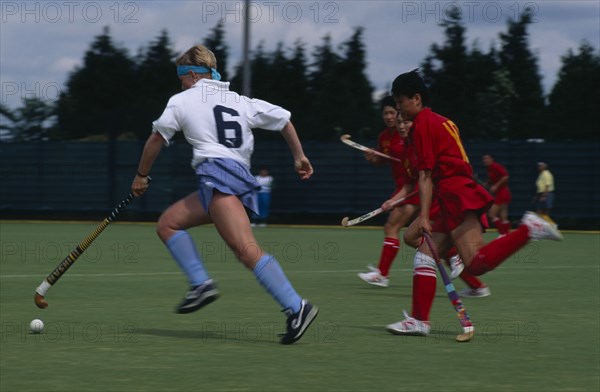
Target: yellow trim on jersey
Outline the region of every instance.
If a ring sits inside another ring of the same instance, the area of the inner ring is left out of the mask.
[[[460,139],[458,127],[450,120],[448,120],[442,124],[445,128],[448,131],[455,141],[461,152],[462,157],[464,161],[468,163],[470,161],[469,160],[464,148]]]

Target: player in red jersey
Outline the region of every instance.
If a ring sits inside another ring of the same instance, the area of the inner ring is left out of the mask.
[[[405,226],[415,218],[419,204],[418,197],[415,196],[399,204],[396,208],[392,209],[384,226],[384,241],[379,260],[378,267],[369,266],[370,272],[358,273],[359,278],[369,284],[384,287],[389,287],[389,274],[390,268],[400,249],[399,233],[400,229]],[[403,122],[397,115],[395,100],[391,97],[385,97],[381,103],[382,115],[386,128],[379,134],[377,150],[385,154],[399,159],[403,158],[406,147],[406,138],[412,123]],[[405,169],[402,163],[381,157],[367,150],[364,157],[371,163],[377,165],[391,165],[391,170],[396,186],[395,194],[401,190],[405,181]]]
[[[420,200],[419,230],[431,234],[440,254],[446,254],[451,245],[455,245],[468,273],[477,276],[493,269],[532,239],[546,239],[559,240],[563,237],[556,228],[534,213],[527,212],[522,219],[522,224],[510,233],[487,244],[483,241],[483,232],[488,223],[485,214],[493,202],[491,195],[473,179],[473,173],[459,134],[458,127],[450,120],[432,111],[428,106],[428,90],[419,74],[415,70],[399,75],[393,82],[392,93],[397,103],[397,108],[405,120],[412,120],[414,128],[412,138],[415,145],[419,172],[418,181]],[[408,316],[405,312],[405,320],[388,325],[387,330],[397,334],[407,334],[428,335],[430,328],[430,321]],[[415,270],[435,271],[435,261],[427,245],[421,244],[414,258]],[[432,202],[435,198],[439,204],[440,212],[433,223],[429,220]],[[385,202],[383,207],[388,209],[393,199]],[[431,278],[435,277],[435,272],[431,272]]]
[[[435,295],[437,278],[435,266],[415,262],[413,272],[412,305],[411,316],[405,315],[413,320],[420,320],[422,328],[428,328],[429,316]],[[446,254],[446,259],[451,268],[451,275],[454,279],[457,275],[469,286],[460,292],[462,296],[477,297],[489,296],[491,292],[488,286],[479,279],[466,271],[462,270],[463,265],[454,246]],[[406,138],[406,147],[402,158],[404,170],[404,185],[392,199],[397,199],[411,192],[416,189],[418,178],[418,161],[414,144],[410,136]],[[407,245],[418,249],[422,241],[422,235],[419,230],[420,224],[420,218],[416,218],[404,233],[404,241]],[[434,198],[430,212],[430,220],[435,221],[440,213],[439,205]],[[457,263],[461,268],[457,269]]]
[[[488,215],[492,222],[496,227],[500,235],[506,235],[510,230],[510,223],[508,219],[508,204],[510,203],[512,196],[508,186],[509,174],[505,167],[495,161],[491,154],[485,154],[482,158],[483,164],[486,165],[488,178],[486,185],[488,189],[494,196],[494,202],[488,211]]]
[[[429,320],[429,315],[435,294],[436,278],[436,271],[428,266],[422,267],[415,266],[413,272],[412,317],[421,320]],[[489,286],[476,277],[463,270],[463,265],[456,247],[452,247],[444,256],[451,269],[450,275],[453,280],[458,276],[468,286],[461,291],[460,295],[466,297],[485,297],[491,295]],[[408,136],[404,165],[406,169],[406,184],[412,184],[411,188],[404,189],[404,192],[409,192],[417,186],[418,180],[418,159],[412,137]],[[417,249],[423,241],[422,234],[419,229],[420,225],[420,217],[412,222],[404,233],[403,239],[407,245]],[[433,198],[430,213],[430,220],[435,221],[441,212],[437,200]]]

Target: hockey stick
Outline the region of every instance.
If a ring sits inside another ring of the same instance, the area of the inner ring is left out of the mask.
[[[351,140],[350,141],[351,135],[347,134],[345,134],[340,137],[341,141],[345,144],[361,151],[369,151],[381,157],[392,160],[397,162],[401,162],[403,161],[399,159],[380,152],[374,149],[372,149],[357,143]]]
[[[45,296],[50,288],[58,281],[75,262],[78,258],[111,222],[115,220],[118,216],[127,206],[131,202],[134,196],[131,192],[127,197],[121,201],[108,217],[104,219],[98,227],[77,245],[77,246],[42,282],[36,289],[34,299],[35,303],[38,308],[43,309],[47,307],[49,303],[45,300]],[[151,181],[150,177],[147,177],[149,182]]]
[[[461,342],[468,342],[474,337],[474,327],[467,312],[450,279],[444,266],[441,264],[439,256],[430,234],[425,231],[423,234],[429,248],[437,265],[444,283],[447,294],[456,312],[464,332],[456,336],[456,341]]]
[[[354,219],[350,220],[349,221],[349,217],[344,217],[341,222],[341,226],[347,227],[352,226],[367,220],[384,212],[384,210],[380,207],[368,213]],[[400,203],[417,194],[419,191],[414,191],[397,200],[391,206],[395,206]]]

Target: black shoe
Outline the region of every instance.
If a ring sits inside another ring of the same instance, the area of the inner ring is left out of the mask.
[[[211,303],[217,299],[219,295],[219,292],[211,278],[201,285],[191,287],[183,300],[177,308],[176,313],[184,314],[193,312]]]
[[[285,334],[281,334],[281,344],[285,344],[287,345],[292,344],[301,338],[309,326],[315,319],[319,311],[317,307],[312,305],[307,301],[304,298],[301,303],[301,308],[298,313],[292,314],[291,308],[283,311],[288,316],[287,323],[287,331]]]

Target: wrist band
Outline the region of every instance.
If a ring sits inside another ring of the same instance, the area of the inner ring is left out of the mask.
[[[146,175],[141,174],[138,170],[136,174],[141,177],[144,178],[148,177],[147,173]]]

